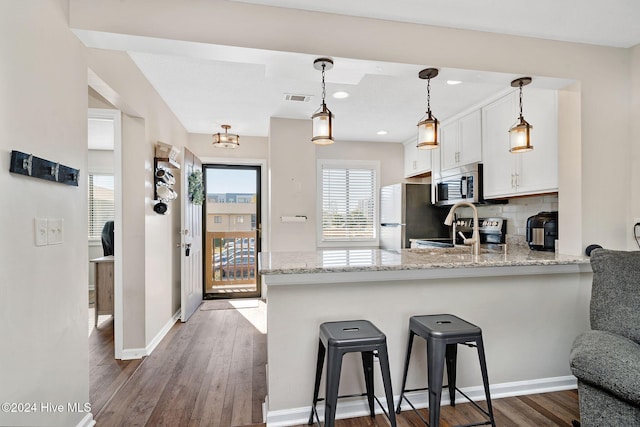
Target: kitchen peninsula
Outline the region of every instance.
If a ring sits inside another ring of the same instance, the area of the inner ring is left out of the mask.
[[[289,253],[285,252],[261,253],[259,269],[267,291],[268,355],[266,416],[268,425],[288,425],[306,422],[312,395],[319,326],[322,322],[352,319],[369,319],[386,334],[394,394],[398,398],[410,315],[452,313],[480,326],[483,331],[492,398],[564,389],[575,388],[575,380],[569,369],[569,350],[576,335],[589,328],[588,313],[592,275],[588,257],[531,251],[524,246],[507,246],[498,251],[483,250],[479,256],[470,255],[469,248],[384,250],[370,249],[352,249]],[[475,349],[459,348],[457,385],[473,398],[482,398],[483,394]],[[360,393],[363,389],[360,359],[348,353],[344,360],[340,394]],[[407,388],[417,388],[426,386],[425,342],[415,341]],[[356,399],[338,404],[338,418],[366,415],[365,400]],[[376,368],[376,394],[383,395],[378,368]],[[411,400],[424,408],[426,401],[424,393]]]

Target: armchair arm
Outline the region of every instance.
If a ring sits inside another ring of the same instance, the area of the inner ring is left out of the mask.
[[[640,406],[640,345],[631,340],[609,332],[596,330],[590,330],[578,336],[574,342],[570,355],[570,364],[573,374],[580,380],[602,389],[636,406]]]

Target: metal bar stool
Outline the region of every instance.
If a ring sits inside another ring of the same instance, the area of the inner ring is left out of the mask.
[[[396,427],[396,423],[386,341],[386,336],[374,325],[370,322],[365,320],[354,320],[352,321],[324,322],[320,326],[318,354],[312,407],[308,423],[310,426],[313,422],[314,416],[320,426],[320,422],[316,407],[318,401],[325,400],[325,427],[334,427],[337,399],[346,397],[367,396],[371,418],[375,416],[374,409],[374,399],[378,403],[389,420],[392,427]],[[350,352],[361,352],[366,389],[366,393],[338,396],[339,384],[343,355]],[[374,394],[373,369],[373,359],[375,355],[379,360],[388,409],[388,413]],[[325,398],[318,398],[319,389],[325,357],[325,353],[328,353]]]
[[[480,328],[453,315],[447,314],[412,316],[409,323],[409,338],[404,368],[401,396],[397,406],[397,414],[401,412],[402,398],[406,401],[426,425],[433,427],[438,427],[439,423],[441,397],[445,360],[447,372],[449,393],[451,406],[455,406],[455,396],[456,390],[468,400],[489,419],[485,421],[466,425],[465,426],[491,425],[495,427],[495,422],[490,397],[489,385],[482,336],[482,332]],[[487,405],[487,410],[481,407],[456,387],[456,371],[457,349],[458,343],[477,348]],[[426,340],[427,350],[427,360],[428,388],[405,390],[408,370],[414,335],[418,335]],[[405,395],[406,392],[421,391],[429,391],[429,423],[424,419]]]

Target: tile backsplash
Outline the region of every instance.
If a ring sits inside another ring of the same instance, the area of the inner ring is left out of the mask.
[[[477,206],[479,217],[488,217],[492,216],[501,217],[507,220],[507,234],[514,235],[525,235],[527,218],[543,211],[558,211],[558,194],[550,194],[549,195],[518,197],[509,200],[508,204],[480,205]],[[456,211],[457,216],[471,217],[472,213],[471,208],[461,208]]]

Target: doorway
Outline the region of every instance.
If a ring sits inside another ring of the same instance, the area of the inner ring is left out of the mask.
[[[116,202],[122,197],[116,184],[119,169],[116,165],[115,151],[119,149],[121,137],[121,113],[115,109],[88,108],[88,160],[87,164],[88,212],[88,221],[89,287],[89,336],[99,327],[110,328],[111,353],[115,356],[117,351],[114,347],[114,340],[119,341],[120,335],[113,330],[114,314],[114,249],[115,245],[114,223],[117,215],[121,210],[121,204]]]
[[[260,296],[259,278],[257,272],[257,259],[261,246],[261,166],[218,164],[205,164],[203,168],[205,179],[206,202],[204,212],[205,233],[204,282],[204,299],[225,298],[254,298]]]

